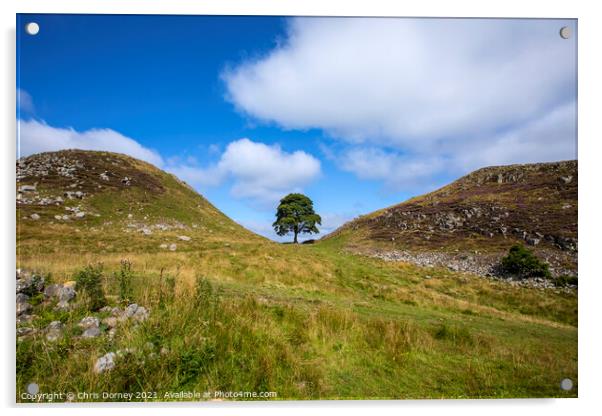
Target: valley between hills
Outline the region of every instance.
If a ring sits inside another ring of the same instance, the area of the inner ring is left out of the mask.
[[[139,160],[116,153],[69,150],[33,155],[17,161],[17,260],[16,355],[17,401],[32,401],[21,393],[34,381],[42,391],[108,393],[141,392],[153,392],[129,400],[222,400],[215,392],[276,392],[272,397],[241,397],[249,400],[576,397],[578,393],[577,354],[577,161],[483,168],[433,192],[358,218],[312,244],[278,244],[241,227],[177,177]],[[550,266],[550,278],[517,279],[499,272],[499,260],[516,244],[523,245]],[[563,391],[558,385],[566,377],[574,381],[573,390]],[[200,397],[174,394],[193,391],[207,394]]]

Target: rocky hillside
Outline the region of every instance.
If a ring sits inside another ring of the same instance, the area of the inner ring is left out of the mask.
[[[520,243],[527,245],[551,264],[553,274],[577,273],[577,204],[578,184],[577,161],[489,167],[475,171],[436,191],[359,218],[344,225],[326,238],[339,239],[350,249],[390,260],[405,260],[424,265],[439,264],[458,270],[472,271],[481,274],[491,274],[493,265],[513,244]]]
[[[260,238],[232,221],[186,184],[175,177],[147,163],[124,155],[106,152],[68,150],[34,155],[17,160],[17,247],[20,254],[70,249],[82,252],[108,252],[125,249],[135,251],[180,250],[194,247],[195,241],[231,241],[240,238],[249,239]]]

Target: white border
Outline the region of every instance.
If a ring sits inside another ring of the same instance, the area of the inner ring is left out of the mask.
[[[553,400],[535,400],[384,402],[299,402],[277,403],[221,403],[217,405],[182,405],[169,410],[190,414],[207,413],[286,414],[329,413],[339,410],[351,414],[363,414],[373,409],[380,414],[408,414],[483,415],[501,415],[530,413],[551,415],[590,414],[601,407],[598,402],[601,374],[600,356],[602,352],[599,298],[602,294],[600,267],[596,259],[601,246],[600,208],[601,166],[600,141],[602,137],[600,126],[601,97],[600,76],[602,69],[599,50],[602,37],[601,15],[594,9],[595,2],[554,1],[530,2],[523,0],[489,1],[458,0],[452,1],[438,0],[406,2],[331,0],[303,0],[295,1],[273,0],[206,0],[194,5],[192,0],[156,0],[143,2],[139,0],[89,0],[76,2],[67,0],[4,0],[0,2],[3,40],[0,70],[2,74],[3,95],[0,104],[0,115],[3,128],[2,151],[3,165],[2,174],[1,257],[4,301],[1,309],[5,341],[0,342],[4,363],[0,380],[3,406],[10,407],[8,413],[80,414],[84,411],[91,414],[105,414],[116,405],[83,408],[46,406],[41,408],[14,407],[14,320],[12,275],[15,262],[14,158],[15,150],[15,13],[106,13],[133,14],[212,14],[285,15],[409,16],[462,17],[542,17],[579,19],[579,240],[579,268],[581,280],[579,295],[579,399]],[[127,412],[164,415],[161,405],[128,407]]]

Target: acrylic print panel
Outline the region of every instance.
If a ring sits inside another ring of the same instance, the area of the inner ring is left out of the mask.
[[[283,400],[577,397],[577,236],[576,81],[577,21],[568,19],[467,19],[86,15],[23,15],[17,15],[17,154],[16,397],[17,402]]]

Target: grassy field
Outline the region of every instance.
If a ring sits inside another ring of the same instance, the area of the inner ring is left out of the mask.
[[[77,254],[23,257],[21,266],[52,274],[54,281],[70,280],[73,273],[88,263],[104,263],[105,289],[111,303],[117,304],[118,287],[113,276],[122,257],[132,260],[134,273],[134,301],[151,309],[150,319],[140,325],[120,327],[114,339],[81,340],[73,332],[57,343],[49,343],[41,336],[17,343],[17,391],[24,391],[27,384],[35,380],[44,391],[157,391],[161,400],[168,391],[275,391],[281,399],[553,397],[577,396],[577,389],[564,393],[558,385],[565,376],[577,381],[576,294],[518,288],[440,269],[426,269],[345,254],[335,245],[323,244],[299,246],[241,242],[228,245],[209,243],[197,250],[162,254],[136,253],[81,256]],[[56,319],[72,325],[91,313],[82,307],[70,312],[52,312],[52,305],[39,305],[37,326],[41,328]],[[97,375],[92,370],[95,360],[106,352],[135,347],[134,356],[119,363],[113,372]],[[197,297],[197,279],[208,279],[213,290],[204,287]],[[173,292],[164,284],[167,275],[176,279]]]
[[[171,176],[141,164],[138,168],[158,176],[164,190],[148,194],[136,188],[107,191],[65,204],[79,204],[88,214],[81,221],[52,221],[64,207],[18,206],[17,267],[40,273],[57,283],[73,280],[76,273],[89,264],[103,264],[102,284],[110,306],[120,305],[117,273],[124,258],[132,262],[132,301],[150,310],[149,318],[140,324],[122,323],[111,339],[105,326],[98,338],[82,339],[77,324],[84,316],[105,317],[108,313],[88,311],[81,301],[69,312],[54,311],[55,301],[33,300],[35,319],[25,325],[41,329],[57,319],[66,325],[63,338],[50,343],[41,332],[16,342],[17,401],[28,401],[20,396],[33,381],[40,386],[40,392],[83,392],[99,394],[75,400],[124,400],[118,397],[104,397],[101,393],[148,392],[132,400],[190,400],[176,393],[194,391],[215,397],[214,392],[276,392],[274,399],[403,399],[442,398],[576,397],[578,392],[577,357],[577,292],[523,288],[438,268],[425,268],[349,254],[342,239],[330,239],[311,245],[277,244],[244,230]],[[149,235],[128,228],[128,223],[170,223],[181,222],[186,228],[156,231]],[[130,351],[117,358],[115,369],[98,375],[93,370],[97,358],[117,350]],[[40,182],[39,193],[54,193],[57,184]],[[571,378],[576,386],[570,391],[559,389],[561,379]],[[177,251],[166,250],[160,245],[177,242]],[[191,237],[189,241],[177,240],[181,234]],[[37,221],[29,218],[34,212],[41,216]]]

